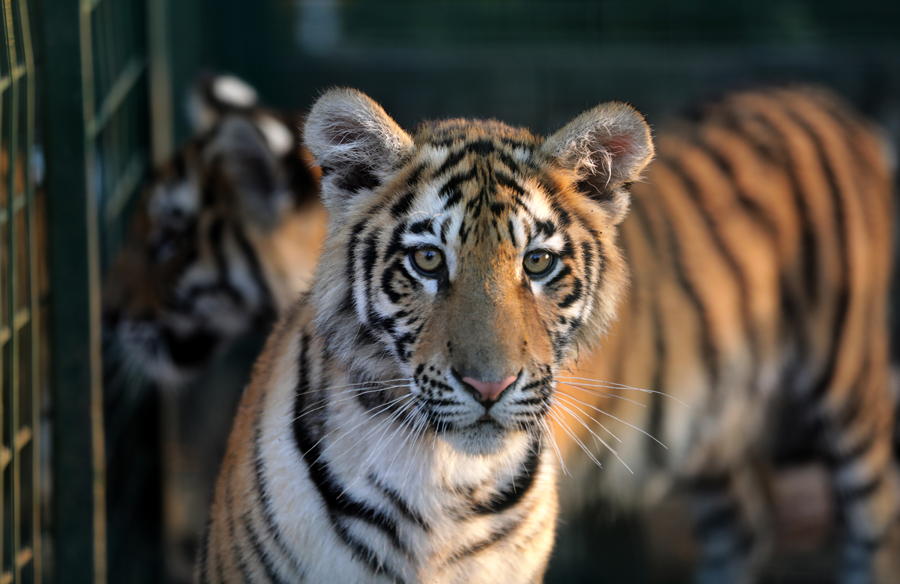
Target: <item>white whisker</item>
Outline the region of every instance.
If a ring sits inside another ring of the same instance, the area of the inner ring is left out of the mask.
[[[552,410],[548,410],[548,415],[552,416],[560,426],[568,435],[572,440],[576,442],[589,458],[592,461],[599,467],[602,468],[602,465],[565,422],[560,415]]]
[[[558,379],[571,379],[582,382],[590,382],[582,385],[592,387],[599,387],[609,389],[624,389],[643,392],[645,393],[661,395],[673,400],[688,408],[691,408],[686,403],[675,397],[661,391],[640,388],[613,382],[609,382],[580,377],[568,376],[557,376]]]
[[[599,391],[583,387],[577,384],[568,383],[557,380],[557,385],[563,385],[574,388],[587,393],[621,400],[632,403],[641,407],[646,408],[646,405],[631,399],[611,393]]]
[[[560,404],[556,404],[574,416],[585,428],[592,436],[596,440],[597,440],[604,446],[613,453],[613,454],[631,474],[634,474],[633,470],[628,466],[620,456],[616,449],[612,447],[604,440],[595,433],[588,425],[568,408]],[[597,423],[621,443],[621,440],[601,424],[589,416],[587,417],[596,423]],[[572,405],[580,410],[587,416],[585,412],[576,406]]]
[[[578,402],[606,416],[640,432],[656,442],[664,448],[669,449],[661,441],[644,430],[617,417],[590,404],[583,402]],[[569,396],[564,396],[572,400],[579,401]],[[565,394],[557,394],[561,397]]]

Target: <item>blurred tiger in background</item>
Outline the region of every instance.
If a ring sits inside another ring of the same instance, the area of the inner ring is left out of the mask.
[[[889,387],[887,302],[892,262],[893,176],[882,135],[836,96],[817,88],[739,92],[699,109],[694,118],[657,136],[657,156],[643,181],[633,185],[631,211],[618,240],[631,267],[632,287],[619,311],[619,319],[596,352],[582,355],[569,374],[559,376],[556,407],[557,438],[565,452],[582,447],[590,457],[562,457],[577,480],[563,482],[563,501],[577,502],[598,493],[617,501],[631,501],[674,484],[688,487],[702,559],[697,583],[754,582],[764,561],[772,528],[770,488],[765,477],[773,462],[812,452],[826,459],[845,530],[842,583],[875,582],[872,559],[896,518],[900,485],[891,459],[894,409]]]
[[[309,286],[326,220],[318,196],[320,171],[299,141],[303,118],[259,107],[256,92],[241,80],[227,75],[203,77],[194,87],[189,105],[195,136],[151,175],[136,211],[129,238],[103,283],[103,319],[117,357],[161,386],[178,386],[192,377],[235,340],[256,329],[267,330],[279,312]]]

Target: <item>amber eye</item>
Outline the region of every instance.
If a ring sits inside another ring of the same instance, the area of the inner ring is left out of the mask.
[[[527,253],[524,258],[523,263],[526,272],[532,277],[539,277],[547,274],[555,266],[557,259],[557,255],[545,250],[536,250]]]
[[[414,250],[411,254],[412,261],[415,266],[423,275],[430,276],[434,276],[443,267],[444,261],[443,255],[440,250],[430,247],[425,247]]]

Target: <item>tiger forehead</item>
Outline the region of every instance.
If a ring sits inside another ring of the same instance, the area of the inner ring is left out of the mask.
[[[527,129],[515,128],[494,120],[474,120],[456,119],[422,124],[415,138],[416,150],[407,167],[409,171],[405,179],[409,183],[415,183],[422,179],[446,182],[442,190],[444,196],[464,183],[477,183],[495,192],[497,186],[509,187],[520,195],[524,195],[523,185],[530,180],[546,191],[555,191],[554,182],[548,175],[549,168],[539,150],[541,139],[531,134]]]
[[[497,120],[450,119],[437,121],[427,122],[421,125],[415,135],[415,142],[419,144],[426,144],[438,146],[447,146],[457,143],[484,141],[491,141],[498,145],[503,144],[513,146],[517,145],[531,149],[535,148],[541,141],[540,137],[533,135],[528,129],[510,126]]]

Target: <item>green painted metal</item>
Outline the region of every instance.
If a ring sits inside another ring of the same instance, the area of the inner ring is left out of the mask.
[[[121,391],[124,380],[103,379],[100,319],[100,278],[127,234],[128,217],[150,158],[148,63],[151,59],[147,46],[148,8],[146,0],[43,0],[44,23],[47,152],[54,351],[55,512],[56,582],[159,582],[162,574],[160,523],[162,506],[159,476],[158,399],[154,392]]]
[[[55,581],[61,584],[106,583],[106,553],[102,397],[100,348],[98,211],[96,186],[91,172],[95,165],[94,152],[87,133],[94,116],[94,88],[91,73],[90,3],[67,0],[45,0],[43,4],[43,38],[45,46],[46,129],[48,213],[52,296],[54,471],[54,501]]]
[[[34,71],[28,3],[24,0],[3,0],[0,26],[5,41],[0,49],[0,193],[0,237],[2,244],[0,255],[0,328],[2,399],[0,403],[0,492],[2,520],[0,535],[0,584],[41,582],[40,498],[40,454],[38,446],[40,369],[39,364],[40,329],[38,320],[39,308],[37,273],[41,251],[38,247],[36,197],[30,161],[34,145],[35,96]]]

